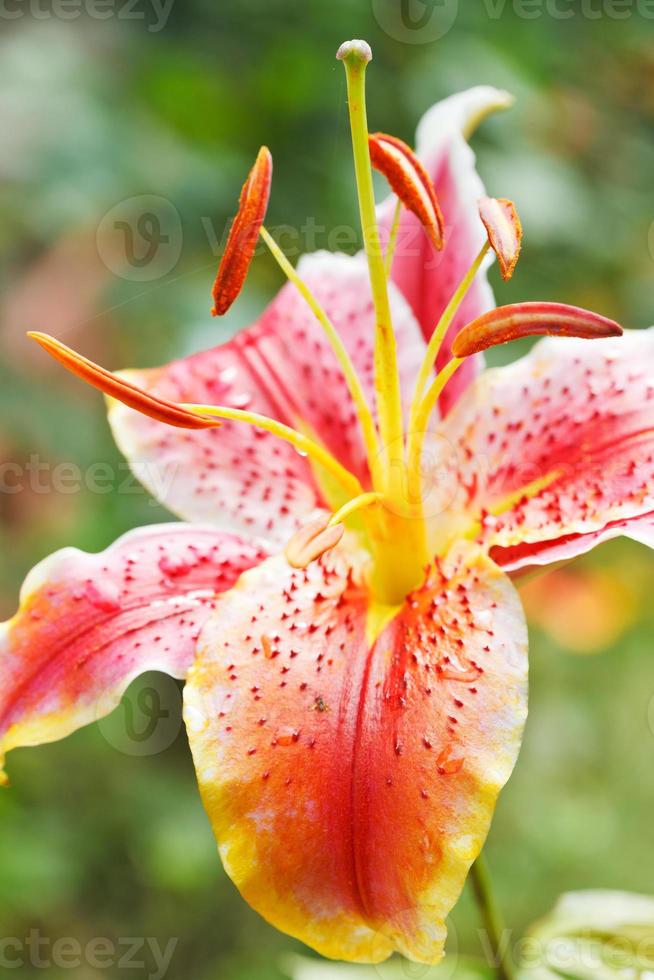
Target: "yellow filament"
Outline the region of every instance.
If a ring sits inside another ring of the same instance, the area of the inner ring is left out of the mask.
[[[415,477],[419,476],[421,459],[426,432],[430,417],[440,396],[448,382],[464,361],[464,359],[454,358],[448,362],[434,380],[421,402],[415,414],[414,425],[409,433],[408,464],[409,473]]]
[[[383,494],[376,492],[367,492],[360,495],[349,501],[333,514],[328,523],[328,527],[334,526],[345,521],[348,517],[362,509],[378,503],[383,499]]]
[[[190,404],[183,404],[184,408],[197,414],[213,416],[220,418],[248,423],[269,432],[290,443],[301,453],[315,461],[336,479],[349,496],[360,496],[363,492],[363,488],[358,480],[321,445],[303,434],[284,424],[260,414],[222,406]]]
[[[368,265],[376,317],[375,338],[375,386],[380,430],[384,451],[386,487],[403,467],[404,436],[396,345],[392,324],[387,281],[375,210],[374,192],[369,148],[365,93],[365,61],[354,51],[343,58],[346,74],[353,152],[361,223]]]
[[[446,307],[431,337],[417,378],[412,401],[410,415],[410,430],[418,428],[416,419],[425,389],[441,348],[444,338],[484,259],[490,247],[490,242],[486,241]]]
[[[321,325],[338,361],[354,402],[361,426],[371,473],[378,460],[379,447],[376,427],[359,378],[341,338],[324,310],[267,230],[262,226],[260,234],[279,266],[304,299]]]
[[[393,262],[396,248],[402,208],[402,201],[398,198],[395,206],[394,213],[387,246],[384,258],[384,264],[386,277],[388,281],[391,276]]]

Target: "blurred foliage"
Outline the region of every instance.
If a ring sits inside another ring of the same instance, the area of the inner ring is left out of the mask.
[[[490,192],[515,197],[527,232],[523,257],[513,284],[496,283],[499,300],[556,299],[592,306],[630,326],[647,326],[652,316],[652,173],[654,169],[654,63],[650,23],[638,16],[588,18],[577,4],[571,19],[519,17],[513,4],[461,4],[453,27],[434,43],[410,44],[386,35],[375,15],[383,1],[177,0],[163,30],[151,31],[144,20],[34,17],[3,21],[0,38],[2,323],[0,329],[0,454],[30,476],[20,493],[0,492],[0,614],[12,614],[20,581],[34,561],[66,544],[97,550],[134,525],[168,519],[135,485],[125,486],[125,469],[108,435],[100,399],[58,371],[22,338],[26,327],[47,329],[111,366],[153,364],[218,341],[257,315],[280,281],[266,256],[257,261],[246,292],[225,321],[217,325],[207,314],[215,253],[245,172],[261,142],[272,146],[277,170],[269,224],[306,229],[308,220],[322,227],[309,246],[324,247],[329,230],[355,222],[355,206],[343,81],[333,53],[345,37],[366,36],[376,52],[370,75],[371,125],[410,139],[419,114],[438,98],[482,81],[508,88],[519,97],[515,112],[486,122],[474,142]],[[0,796],[0,936],[76,937],[82,945],[95,937],[179,937],[169,975],[197,980],[274,980],[294,943],[277,933],[246,907],[222,872],[201,806],[183,734],[167,750],[141,759],[122,753],[104,728],[90,727],[61,744],[15,753],[9,764],[15,787]],[[533,627],[531,715],[523,754],[497,812],[488,848],[506,918],[520,930],[550,907],[561,890],[598,887],[651,891],[654,826],[650,813],[654,714],[651,655],[653,570],[648,554],[635,545],[612,543],[578,565],[580,600],[568,618],[587,617],[597,635],[597,607],[585,600],[588,582],[600,575],[605,595],[623,596],[625,605],[593,642],[601,657],[569,657],[554,605]],[[104,214],[123,200],[147,194],[170,201],[182,224],[181,255],[172,269],[156,281],[137,281],[95,242]],[[107,462],[116,473],[109,493],[52,486],[52,467],[69,461],[82,469]],[[461,950],[477,952],[477,920],[467,894],[453,914]],[[118,967],[97,970],[88,964],[60,975],[92,978],[123,975]],[[51,467],[39,483],[34,474],[38,461]],[[42,975],[27,964],[19,976]]]
[[[556,980],[562,976],[574,980],[609,980],[629,976],[643,978],[651,977],[654,971],[654,899],[650,897],[610,891],[571,892],[562,896],[553,910],[530,930],[524,942],[525,962],[524,980]]]

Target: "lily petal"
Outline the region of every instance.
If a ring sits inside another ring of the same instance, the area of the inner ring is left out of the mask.
[[[466,140],[477,124],[488,113],[511,104],[510,96],[492,87],[480,86],[451,97],[433,106],[421,120],[417,133],[417,154],[433,181],[445,220],[445,248],[439,253],[425,234],[419,221],[411,212],[403,212],[399,229],[392,277],[410,303],[426,338],[430,337],[443,311],[486,240],[485,230],[479,219],[478,202],[486,193],[475,168],[475,157]],[[485,271],[480,270],[448,332],[437,363],[439,369],[449,360],[451,341],[465,324],[493,308],[495,304]],[[457,373],[445,391],[440,403],[442,412],[446,413],[475,376],[483,363],[482,358],[471,358]],[[393,221],[394,201],[390,199],[380,207],[380,225],[388,232]]]
[[[459,491],[450,511],[467,512],[469,522],[482,517],[482,536],[487,545],[499,549],[492,554],[512,569],[559,559],[563,545],[567,556],[586,551],[590,541],[613,535],[619,523],[628,534],[630,525],[654,511],[654,329],[643,331],[626,331],[623,337],[595,343],[574,339],[548,338],[538,343],[528,356],[506,367],[489,371],[475,383],[440,430],[448,449],[450,491],[455,482]]]
[[[89,554],[70,547],[51,555],[32,570],[23,585],[19,610],[13,618],[0,626],[0,782],[4,755],[9,749],[56,740],[111,712],[132,680],[146,670],[160,670],[182,679],[194,657],[197,637],[219,594],[232,586],[241,573],[266,557],[259,547],[216,529],[166,523],[129,532],[100,554]]]
[[[220,603],[220,613],[205,625],[185,691],[185,717],[203,800],[212,822],[225,868],[249,903],[278,928],[302,940],[328,957],[378,963],[396,950],[417,961],[438,962],[446,935],[445,921],[484,842],[497,796],[511,772],[518,752],[526,711],[526,629],[519,600],[508,578],[475,547],[447,558],[401,608],[380,621],[365,582],[361,556],[350,550],[347,539],[304,571],[293,570],[282,558],[273,558],[245,575]]]
[[[591,533],[566,535],[557,539],[534,543],[519,544],[514,546],[493,548],[493,558],[507,572],[524,574],[537,567],[567,561],[591,550],[599,544],[617,537],[626,537],[654,549],[654,511],[639,517],[626,519],[608,523],[597,531]]]
[[[138,477],[157,498],[183,519],[210,523],[262,537],[282,548],[295,531],[322,506],[335,511],[343,501],[331,492],[305,458],[276,437],[239,422],[224,421],[218,432],[184,433],[151,421],[117,404],[111,407],[109,418],[117,442]],[[127,372],[130,380],[161,397],[175,401],[220,404],[264,414],[316,436],[366,486],[369,482],[366,454],[354,406],[335,357],[319,324],[293,285],[287,284],[255,325],[221,346],[155,370]],[[340,332],[372,404],[374,315],[365,258],[323,253],[304,258],[298,270]],[[410,309],[397,290],[393,290],[391,299],[398,344],[403,392],[407,401],[425,346]],[[165,474],[166,480],[155,481],[156,474]]]

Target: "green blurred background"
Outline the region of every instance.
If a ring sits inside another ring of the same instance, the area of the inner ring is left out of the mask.
[[[93,7],[90,0],[54,9],[38,0],[16,1],[0,10],[0,251],[2,255],[0,412],[0,617],[12,615],[22,577],[37,560],[65,544],[97,550],[134,525],[169,519],[127,476],[105,424],[101,399],[56,369],[23,335],[26,328],[43,328],[111,367],[154,364],[219,341],[258,314],[280,283],[278,271],[264,255],[256,263],[245,294],[223,322],[211,321],[208,300],[218,246],[243,178],[260,143],[270,144],[277,165],[269,225],[319,228],[310,247],[324,246],[332,229],[355,222],[355,205],[342,71],[333,58],[340,41],[365,36],[375,49],[369,77],[370,125],[410,139],[419,116],[435,99],[480,82],[508,88],[519,97],[514,112],[486,122],[474,141],[489,192],[515,198],[526,230],[523,257],[511,287],[495,282],[499,300],[556,299],[592,307],[635,328],[653,320],[654,24],[637,6],[603,0],[553,4],[415,2],[415,9],[385,0],[175,0],[166,12],[143,0],[128,8]],[[246,907],[222,871],[200,802],[179,717],[179,688],[157,677],[138,682],[128,696],[138,723],[155,689],[168,716],[163,730],[134,756],[126,709],[57,745],[14,753],[9,762],[13,788],[0,794],[0,937],[28,938],[31,928],[50,938],[153,937],[163,946],[178,938],[168,976],[188,980],[265,980],[278,977],[285,954],[300,947],[265,924]],[[517,931],[546,911],[563,890],[601,886],[648,892],[653,886],[654,667],[651,656],[654,572],[649,554],[637,545],[613,543],[572,567],[531,584],[525,592],[532,625],[531,713],[524,750],[496,814],[488,849],[505,915]],[[152,265],[130,265],[107,228],[116,215],[135,221],[148,203],[170,240]],[[460,948],[475,951],[477,920],[467,895],[454,914]],[[48,975],[87,978],[125,975],[117,962],[105,968],[51,969]],[[84,485],[84,474],[98,462],[111,466],[105,493]],[[44,971],[27,963],[15,975],[40,976]]]

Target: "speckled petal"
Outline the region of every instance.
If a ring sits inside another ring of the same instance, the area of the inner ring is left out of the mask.
[[[601,543],[617,537],[626,537],[654,549],[654,512],[641,516],[608,523],[597,531],[589,533],[565,535],[557,539],[534,543],[529,543],[506,547],[494,547],[492,551],[493,557],[505,571],[522,575],[540,566],[564,562],[588,552]]]
[[[197,637],[219,594],[232,586],[240,574],[265,558],[261,549],[243,540],[213,529],[175,523],[138,529],[123,536],[101,554],[90,554],[71,548],[57,552],[35,567],[24,582],[18,613],[0,628],[0,782],[3,757],[9,749],[56,740],[112,711],[132,679],[147,670],[161,670],[182,679],[194,657]]]
[[[510,775],[518,752],[526,711],[526,630],[519,600],[508,578],[474,547],[449,556],[384,624],[372,625],[376,617],[359,559],[346,540],[303,572],[292,569],[279,557],[244,575],[203,630],[185,692],[185,718],[203,799],[214,829],[225,868],[247,901],[273,924],[331,958],[378,963],[396,950],[417,961],[438,962],[446,933],[445,919],[457,900],[469,868],[483,845],[498,793]]]
[[[198,434],[177,431],[140,416],[121,405],[113,405],[109,417],[118,445],[128,458],[138,477],[158,499],[184,520],[202,521],[266,538],[280,548],[328,497],[333,509],[344,502],[327,488],[306,459],[277,437],[241,422],[224,421],[219,430]],[[366,485],[369,481],[365,450],[354,407],[334,354],[315,318],[293,285],[287,283],[256,325],[219,347],[154,370],[127,372],[131,380],[161,396],[183,402],[222,404],[263,414],[316,435]],[[365,258],[317,253],[301,261],[299,271],[340,331],[369,396],[373,397],[373,368],[374,316]],[[398,290],[393,291],[392,300],[404,394],[407,399],[425,347],[418,325]]]
[[[506,106],[510,100],[506,94],[490,87],[481,86],[458,94],[434,105],[421,120],[417,133],[417,153],[433,181],[445,221],[445,248],[439,253],[429,240],[417,218],[410,211],[403,212],[398,236],[392,276],[414,310],[426,338],[430,336],[441,314],[484,243],[486,234],[478,212],[478,200],[486,194],[475,168],[475,157],[465,139],[479,120],[494,109]],[[449,358],[449,343],[462,327],[494,306],[493,295],[483,269],[478,275],[450,329],[438,361],[439,369]],[[457,373],[441,398],[441,410],[446,413],[477,373],[484,360],[478,357],[469,360]],[[380,208],[380,222],[387,234],[393,218],[394,200],[390,199]]]
[[[549,338],[538,343],[528,356],[506,367],[486,372],[466,394],[441,431],[448,448],[451,482],[457,483],[458,497],[451,510],[466,509],[471,518],[485,511],[483,538],[495,557],[513,570],[532,563],[540,564],[586,551],[592,542],[615,534],[618,526],[628,534],[631,521],[639,521],[654,509],[654,329],[627,332],[620,338],[591,342],[574,339]],[[520,496],[520,489],[542,483],[537,493]],[[503,500],[513,503],[505,511]]]

